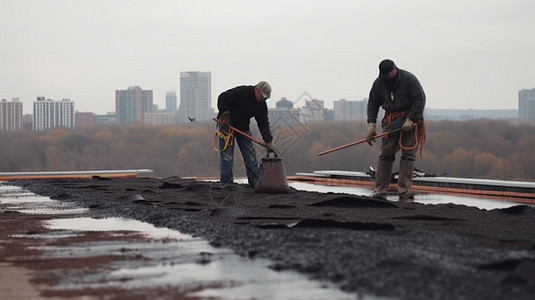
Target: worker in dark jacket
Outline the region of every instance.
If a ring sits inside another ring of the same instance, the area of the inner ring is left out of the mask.
[[[421,151],[425,136],[425,129],[423,121],[423,115],[426,99],[424,91],[416,76],[409,72],[398,68],[392,60],[386,59],[379,64],[379,77],[373,83],[368,100],[367,113],[367,120],[369,128],[366,139],[371,146],[376,134],[376,124],[379,108],[383,107],[385,114],[381,124],[384,132],[398,130],[382,138],[381,151],[375,174],[375,188],[373,197],[385,199],[391,179],[393,164],[396,154],[401,148],[401,155],[399,167],[398,188],[399,200],[413,199],[414,195],[411,190],[415,156],[419,144]]]
[[[238,143],[244,162],[249,185],[255,187],[259,174],[259,169],[255,149],[251,140],[238,133],[232,135],[232,130],[229,130],[229,125],[251,136],[250,126],[250,119],[254,117],[256,121],[263,139],[269,152],[273,152],[272,136],[268,116],[268,109],[265,101],[270,98],[271,88],[269,84],[265,81],[261,81],[254,86],[239,86],[226,91],[220,94],[218,98],[218,114],[217,118],[224,123],[220,126],[219,146],[220,154],[220,180],[222,184],[228,184],[233,182],[233,164],[234,140]]]

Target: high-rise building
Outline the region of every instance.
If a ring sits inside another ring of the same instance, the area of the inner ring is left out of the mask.
[[[523,89],[518,92],[518,111],[520,120],[526,120],[535,121],[535,88],[530,89]]]
[[[188,120],[195,120],[200,121],[209,120],[214,117],[214,110],[211,106],[211,72],[180,72],[180,95],[179,118],[179,123],[188,122]]]
[[[19,98],[12,98],[12,101],[8,102],[6,99],[2,99],[0,103],[0,131],[13,131],[21,129],[22,127],[23,103],[19,102]]]
[[[367,100],[357,101],[349,101],[345,99],[341,99],[333,102],[334,116],[334,121],[359,121],[366,120],[367,116]]]
[[[171,113],[173,113],[177,111],[177,99],[176,92],[174,91],[168,91],[166,94],[166,112]]]
[[[37,100],[33,102],[33,130],[42,130],[59,127],[75,127],[75,120],[74,113],[75,115],[74,103],[68,99],[63,99],[59,101],[48,99],[45,100],[45,97],[37,97]]]
[[[144,122],[144,114],[147,112],[151,112],[153,108],[153,90],[143,90],[138,86],[132,86],[125,90],[116,90],[116,121],[118,125],[127,125],[136,122]]]

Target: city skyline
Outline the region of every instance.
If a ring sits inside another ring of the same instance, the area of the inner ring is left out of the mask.
[[[132,122],[139,122],[156,125],[168,125],[210,120],[216,115],[213,109],[200,109],[200,118],[180,116],[180,108],[171,113],[165,109],[158,109],[156,105],[151,105],[149,101],[153,91],[144,91],[136,86],[116,91],[117,95],[122,95],[116,101],[119,106],[119,113],[111,112],[105,115],[100,115],[93,112],[81,112],[73,110],[75,102],[68,99],[56,100],[39,97],[33,104],[33,114],[22,114],[23,103],[16,99],[0,101],[0,131],[13,131],[32,128],[40,130],[55,127],[91,127],[95,125],[126,125]],[[269,108],[269,117],[273,124],[282,122],[288,125],[306,124],[311,121],[366,121],[366,100],[349,100],[345,99],[334,101],[334,109],[324,108],[324,100],[305,100],[301,107],[294,107],[294,103],[283,97],[276,102],[276,107]],[[533,114],[535,98],[535,88],[528,90],[524,89],[519,91],[518,101],[519,109],[488,110],[460,109],[440,109],[426,108],[423,116],[428,120],[442,120],[463,121],[479,119],[500,119],[515,122],[533,122],[535,118]],[[61,108],[55,112],[58,107],[68,103],[68,109]],[[139,115],[137,111],[143,107],[147,111]],[[36,111],[36,107],[48,107],[45,109]],[[35,128],[35,120],[39,123],[39,128]],[[46,115],[45,111],[54,112]],[[54,123],[49,122],[54,119]],[[151,106],[152,110],[148,111]]]
[[[0,12],[0,30],[3,41],[0,51],[0,97],[7,99],[18,97],[24,104],[26,114],[35,97],[46,96],[55,99],[69,98],[77,102],[79,111],[94,111],[100,114],[113,111],[115,89],[135,85],[154,91],[154,101],[162,107],[168,90],[179,90],[180,72],[203,71],[212,73],[212,107],[216,107],[217,95],[235,86],[267,80],[273,88],[272,96],[275,101],[284,97],[293,101],[306,92],[314,98],[326,101],[324,106],[331,108],[334,100],[367,98],[370,87],[378,72],[378,63],[385,58],[392,58],[399,67],[413,73],[420,79],[428,98],[427,107],[442,109],[509,109],[517,107],[517,90],[535,86],[535,41],[533,37],[535,2],[528,0],[509,1],[411,0],[360,1],[346,0],[331,2],[312,0],[307,2],[274,0],[268,2],[232,0],[222,2],[161,0],[156,3],[142,0],[50,0],[46,1],[4,0]]]
[[[484,108],[480,109],[471,107],[467,108],[452,107],[450,108],[439,108],[431,107],[425,108],[430,110],[457,111],[467,110],[492,111],[496,111],[519,110],[518,103],[518,92],[525,90],[533,90],[534,88],[524,88],[517,91],[516,98],[516,107],[508,108],[492,108],[488,109]],[[286,97],[282,97],[279,99],[273,99],[273,97],[268,100],[268,107],[271,109],[276,108],[276,103],[282,100],[289,101],[297,105],[302,104],[309,100],[314,100],[327,101],[322,99],[317,99],[310,96],[307,92],[303,92],[297,99],[290,100]],[[176,91],[166,91],[165,97],[160,105],[156,100],[153,104],[160,110],[168,111],[168,103],[169,93],[174,93],[174,97],[176,97]],[[336,102],[341,101],[360,101],[368,99],[365,97],[361,99],[349,99],[343,98],[339,99],[327,100],[331,104],[331,107],[325,106],[325,108],[333,110]],[[29,106],[23,105],[23,115],[31,115],[33,112],[31,104],[37,100],[43,98],[43,96],[38,96],[33,100],[31,101]],[[92,113],[97,115],[116,114],[116,109],[104,112],[90,110],[82,111],[77,109],[77,112],[81,112]],[[10,99],[2,98],[2,100],[10,101],[15,100],[25,104],[17,96]],[[211,107],[217,112],[217,105]],[[49,97],[46,97],[47,100],[56,100]],[[178,113],[178,106],[179,102],[176,102],[177,106],[176,110]],[[75,102],[77,101],[73,100],[71,101]]]

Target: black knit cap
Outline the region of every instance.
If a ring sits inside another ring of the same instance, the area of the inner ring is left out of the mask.
[[[380,72],[379,75],[382,76],[386,77],[387,76],[389,72],[393,70],[395,66],[395,64],[392,60],[388,59],[385,59],[380,62],[379,67]]]

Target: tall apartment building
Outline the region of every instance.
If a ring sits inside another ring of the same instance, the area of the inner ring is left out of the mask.
[[[349,101],[345,99],[341,99],[333,102],[334,118],[335,121],[359,121],[366,120],[367,116],[367,100],[357,101]]]
[[[168,91],[166,94],[166,109],[165,107],[166,112],[171,113],[175,113],[177,110],[177,96],[175,91]]]
[[[530,89],[523,89],[518,92],[518,111],[520,120],[526,120],[535,121],[535,88]]]
[[[214,110],[211,106],[211,72],[180,72],[180,95],[179,118],[179,122],[183,123],[189,120],[195,120],[199,121],[210,120],[214,117]]]
[[[116,90],[115,105],[116,103],[116,123],[119,125],[127,125],[136,122],[144,122],[144,114],[153,110],[153,90],[143,90],[138,86],[132,86],[125,90]]]
[[[42,130],[59,127],[75,127],[75,113],[74,102],[70,101],[70,99],[64,99],[56,101],[49,99],[45,99],[45,97],[37,97],[37,100],[33,102],[33,130]]]
[[[8,102],[6,99],[2,99],[0,103],[0,131],[13,131],[17,130],[22,129],[23,104],[18,98],[12,98],[12,101]]]

